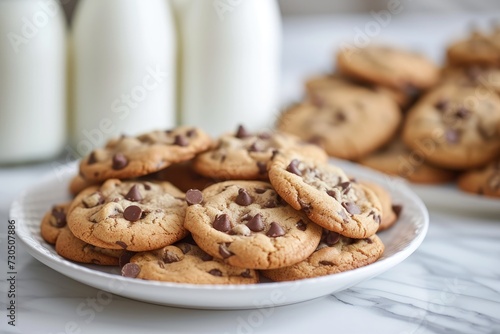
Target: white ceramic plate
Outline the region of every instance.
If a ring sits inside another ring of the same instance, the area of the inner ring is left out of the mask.
[[[405,184],[359,166],[349,166],[347,172],[360,180],[369,180],[378,182],[390,190],[395,202],[404,206],[399,221],[390,229],[379,234],[386,247],[384,254],[377,262],[361,268],[338,274],[293,282],[273,283],[273,282],[250,285],[201,285],[169,283],[120,277],[118,268],[107,268],[89,265],[80,265],[61,258],[50,245],[44,242],[39,233],[39,224],[44,213],[56,203],[70,199],[67,190],[69,176],[63,180],[59,180],[54,173],[42,178],[39,183],[25,191],[12,205],[10,215],[17,223],[17,235],[24,244],[30,254],[43,263],[66,276],[93,287],[122,296],[151,303],[173,306],[192,308],[221,309],[243,309],[278,306],[305,301],[328,295],[348,288],[382,273],[400,263],[418,248],[427,233],[428,225],[428,213],[426,207],[416,194]],[[73,168],[76,174],[76,164]]]

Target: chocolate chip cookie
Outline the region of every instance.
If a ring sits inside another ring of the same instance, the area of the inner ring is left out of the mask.
[[[338,74],[332,74],[328,75],[323,75],[309,78],[305,84],[306,90],[308,97],[313,102],[317,91],[327,89],[334,89],[340,86],[345,87],[360,86],[371,90],[377,93],[385,95],[395,101],[401,108],[405,109],[416,97],[414,90],[398,90],[390,87],[367,83],[366,82],[344,77]]]
[[[340,50],[337,55],[337,67],[342,74],[376,84],[391,87],[397,90],[421,89],[426,89],[436,84],[439,78],[439,68],[423,55],[392,47],[377,45],[379,46],[370,46],[363,48],[345,48]]]
[[[197,156],[194,161],[193,167],[196,172],[207,177],[223,180],[245,179],[246,180],[267,180],[267,164],[276,150],[293,150],[317,160],[326,161],[328,157],[324,151],[316,145],[305,143],[298,138],[290,134],[273,132],[250,133],[241,125],[236,132],[224,135],[219,138],[215,148],[208,151]]]
[[[455,42],[448,46],[446,56],[447,54],[447,62],[452,65],[465,66],[475,65],[498,66],[500,65],[500,35],[497,28],[492,32],[486,32],[474,31],[466,38]]]
[[[392,138],[397,130],[402,118],[401,112],[395,102],[387,96],[362,87],[351,85],[340,86],[329,89],[317,89],[312,97],[307,101],[295,105],[282,113],[277,121],[276,125],[279,130],[296,135],[306,141],[317,143],[324,148],[329,155],[345,159],[357,159],[370,153],[382,146]]]
[[[370,189],[348,178],[343,170],[331,164],[320,164],[289,154],[276,154],[269,166],[269,179],[279,195],[295,209],[303,211],[312,221],[325,228],[351,238],[366,238],[376,233],[381,221],[382,210],[380,201]]]
[[[200,129],[196,128],[183,126],[168,131],[156,131],[133,137],[124,136],[109,141],[103,149],[96,149],[83,159],[80,164],[80,172],[83,178],[90,181],[102,181],[113,178],[124,179],[134,178],[152,173],[165,168],[172,164],[192,159],[195,155],[208,149],[212,143],[210,137]]]
[[[295,210],[279,197],[276,192],[269,183],[258,181],[227,181],[215,184],[203,190],[201,204],[194,204],[188,207],[186,215],[185,226],[192,234],[193,238],[202,249],[214,257],[222,259],[227,263],[238,267],[254,269],[268,269],[291,265],[307,258],[314,250],[318,244],[321,236],[321,228],[310,221],[304,213]]]
[[[468,87],[449,84],[437,87],[424,96],[414,107],[409,110],[404,126],[402,137],[406,145],[412,149],[423,152],[425,160],[439,167],[458,170],[480,167],[492,160],[500,151],[500,98],[495,94],[483,94],[475,87]]]
[[[459,176],[458,186],[461,190],[472,193],[496,198],[500,197],[500,156],[483,168],[468,171]]]
[[[116,266],[119,264],[119,260],[122,250],[113,250],[94,246],[83,241],[75,237],[69,228],[67,226],[62,229],[55,243],[55,251],[61,256],[67,259],[75,262],[100,265],[109,266]]]
[[[166,182],[124,181],[110,179],[100,186],[94,186],[86,189],[75,198],[69,209],[67,219],[68,225],[75,236],[84,241],[95,246],[111,249],[126,249],[132,251],[146,251],[160,248],[173,243],[183,238],[187,233],[183,226],[187,204],[183,192]]]
[[[394,225],[398,219],[398,217],[402,210],[402,206],[397,204],[393,204],[392,198],[389,192],[383,187],[377,183],[365,181],[361,181],[360,183],[372,190],[377,197],[380,201],[382,209],[381,222],[377,231],[378,232],[385,230]]]
[[[56,204],[45,214],[41,221],[40,230],[42,238],[48,243],[54,245],[58,237],[61,232],[67,225],[67,220],[66,218],[69,207],[71,203],[64,203]]]
[[[384,246],[380,238],[376,235],[363,239],[353,239],[342,236],[335,232],[324,230],[321,242],[314,253],[305,260],[292,266],[271,270],[261,271],[262,275],[274,281],[289,281],[316,277],[334,274],[354,269],[371,264],[380,258],[384,251]]]
[[[143,279],[182,283],[201,284],[249,284],[258,283],[259,277],[257,271],[250,269],[235,267],[211,256],[195,245],[187,243],[178,243],[154,251],[138,253],[131,258],[130,263],[126,264],[122,269],[122,276]]]

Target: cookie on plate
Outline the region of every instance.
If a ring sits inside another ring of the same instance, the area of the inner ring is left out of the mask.
[[[476,87],[466,87],[448,84],[437,87],[424,96],[414,107],[409,110],[403,129],[402,138],[406,145],[414,150],[424,152],[426,160],[435,165],[445,168],[458,170],[474,168],[483,166],[493,159],[500,151],[500,97],[495,94],[479,95]]]
[[[447,54],[447,62],[452,65],[459,66],[479,65],[492,66],[500,66],[500,35],[497,28],[493,33],[486,33],[477,31],[473,31],[467,38],[457,41],[448,46],[446,56]]]
[[[50,211],[49,211],[43,216],[40,227],[41,237],[48,243],[54,245],[58,237],[61,232],[67,225],[67,219],[66,219],[69,207],[71,203],[69,202],[65,203],[55,204]]]
[[[187,232],[183,226],[187,204],[184,198],[184,193],[167,182],[125,181],[110,179],[100,186],[93,186],[82,191],[74,200],[69,209],[67,218],[68,226],[76,237],[95,246],[111,249],[126,249],[132,251],[146,251],[160,248],[172,244],[186,236]]]
[[[458,187],[462,190],[467,192],[490,197],[500,197],[500,157],[483,168],[468,171],[459,176],[458,181]]]
[[[105,147],[96,149],[83,159],[80,164],[80,174],[88,181],[104,181],[111,178],[126,179],[140,177],[163,169],[174,163],[182,162],[192,159],[195,155],[208,149],[212,143],[210,137],[200,129],[196,128],[183,126],[167,131],[155,131],[132,137],[123,136],[109,141]]]
[[[312,144],[303,142],[299,138],[289,134],[276,132],[271,132],[251,133],[247,132],[243,126],[240,126],[236,132],[224,135],[219,138],[215,147],[208,151],[197,156],[194,160],[193,167],[196,172],[207,177],[223,180],[245,179],[246,180],[267,180],[267,171],[266,167],[268,162],[272,156],[274,151],[288,149],[296,151],[317,160],[326,161],[328,157],[324,150],[317,146]]]
[[[270,180],[277,193],[296,210],[302,210],[312,221],[325,228],[351,238],[368,238],[377,232],[381,221],[382,209],[380,201],[369,188],[348,178],[342,169],[330,164],[312,162],[296,155],[277,153],[269,165],[269,174]]]
[[[98,247],[89,244],[75,237],[67,225],[66,227],[62,229],[55,243],[55,251],[61,256],[67,259],[75,262],[108,266],[117,266],[119,263],[119,259],[123,251],[121,250],[115,250]]]
[[[370,153],[387,143],[395,134],[402,118],[399,108],[393,100],[387,96],[362,87],[351,85],[339,86],[335,88],[316,90],[312,99],[293,106],[282,113],[277,121],[276,125],[279,130],[293,134],[300,137],[304,140],[317,143],[324,148],[329,155],[345,159],[357,159]]]
[[[376,235],[363,239],[352,239],[324,229],[322,240],[314,253],[304,261],[288,267],[262,271],[262,275],[274,281],[289,281],[316,277],[339,273],[368,265],[378,260],[382,255],[384,251],[384,246],[380,238]]]
[[[286,266],[302,261],[312,253],[318,244],[321,236],[321,228],[310,221],[304,213],[295,210],[279,197],[276,192],[269,183],[260,181],[228,181],[212,185],[202,192],[203,197],[195,204],[188,207],[186,215],[185,226],[191,233],[198,246],[214,257],[222,259],[227,263],[238,267],[254,269],[268,269]]]
[[[413,183],[430,184],[439,184],[449,182],[456,178],[456,172],[446,169],[434,166],[426,162],[425,151],[409,149],[398,137],[383,148],[367,156],[356,161],[363,165],[387,174],[402,177]]]
[[[250,269],[235,267],[209,255],[197,246],[187,243],[177,243],[154,251],[138,253],[131,258],[130,263],[126,264],[122,269],[122,275],[128,277],[171,282],[197,284],[249,284],[258,283],[259,279],[259,275],[257,271]]]
[[[372,84],[350,78],[343,77],[338,74],[332,74],[328,75],[323,75],[309,78],[305,83],[306,91],[310,100],[314,102],[315,96],[315,92],[319,90],[338,88],[339,86],[344,87],[348,87],[353,85],[364,87],[378,93],[388,96],[398,104],[401,108],[405,108],[416,99],[416,92],[413,90],[399,90],[385,86]]]
[[[337,66],[340,72],[350,77],[380,85],[391,87],[397,90],[417,89],[422,90],[431,87],[437,83],[439,78],[439,71],[438,67],[423,55],[408,51],[386,46],[377,45],[363,48],[345,48],[339,51],[337,55]]]
[[[372,190],[380,201],[382,209],[381,222],[377,231],[378,232],[385,230],[395,224],[402,209],[401,205],[394,204],[391,196],[389,192],[383,187],[377,183],[365,181],[361,181],[360,183]]]

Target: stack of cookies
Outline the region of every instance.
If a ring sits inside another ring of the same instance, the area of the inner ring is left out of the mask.
[[[384,252],[384,245],[376,233],[394,224],[401,208],[393,205],[389,193],[377,184],[358,182],[348,177],[343,170],[328,163],[328,155],[316,145],[304,142],[292,135],[279,132],[250,133],[241,125],[237,130],[214,140],[199,128],[181,127],[166,131],[156,131],[133,137],[122,137],[109,141],[105,147],[96,149],[80,161],[78,174],[68,188],[74,197],[70,202],[57,204],[44,216],[41,225],[41,235],[62,256],[75,262],[120,266],[122,275],[140,279],[199,284],[256,284],[262,276],[274,281],[294,280],[337,273],[367,265],[377,260]]]
[[[448,46],[447,65],[443,70],[421,55],[392,47],[372,46],[360,49],[344,49],[339,51],[336,58],[337,72],[330,75],[313,78],[305,83],[306,94],[304,101],[290,107],[281,114],[276,124],[277,129],[297,135],[304,140],[320,144],[331,156],[351,160],[386,173],[403,177],[414,183],[434,184],[456,182],[460,189],[482,195],[500,197],[500,31],[496,29],[493,33],[487,35],[475,33],[467,39]]]

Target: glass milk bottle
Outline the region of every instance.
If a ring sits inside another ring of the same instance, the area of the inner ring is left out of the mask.
[[[280,76],[281,38],[281,20],[277,2],[273,0],[251,0],[229,1],[215,0],[217,1],[194,1],[189,5],[181,23],[183,56],[181,72],[182,80],[182,123],[204,127],[212,136],[235,130],[238,124],[242,124],[250,130],[254,130],[271,125],[278,108],[278,92]]]
[[[72,129],[73,149],[80,155],[84,155],[97,146],[102,146],[108,138],[124,135],[133,135],[156,129],[165,129],[175,125],[175,94],[176,38],[173,18],[169,4],[164,0],[81,0],[76,9],[73,25],[72,44]]]
[[[0,6],[0,164],[18,163],[53,158],[61,152],[65,142],[66,127],[66,22],[58,1],[25,0],[1,0]]]

